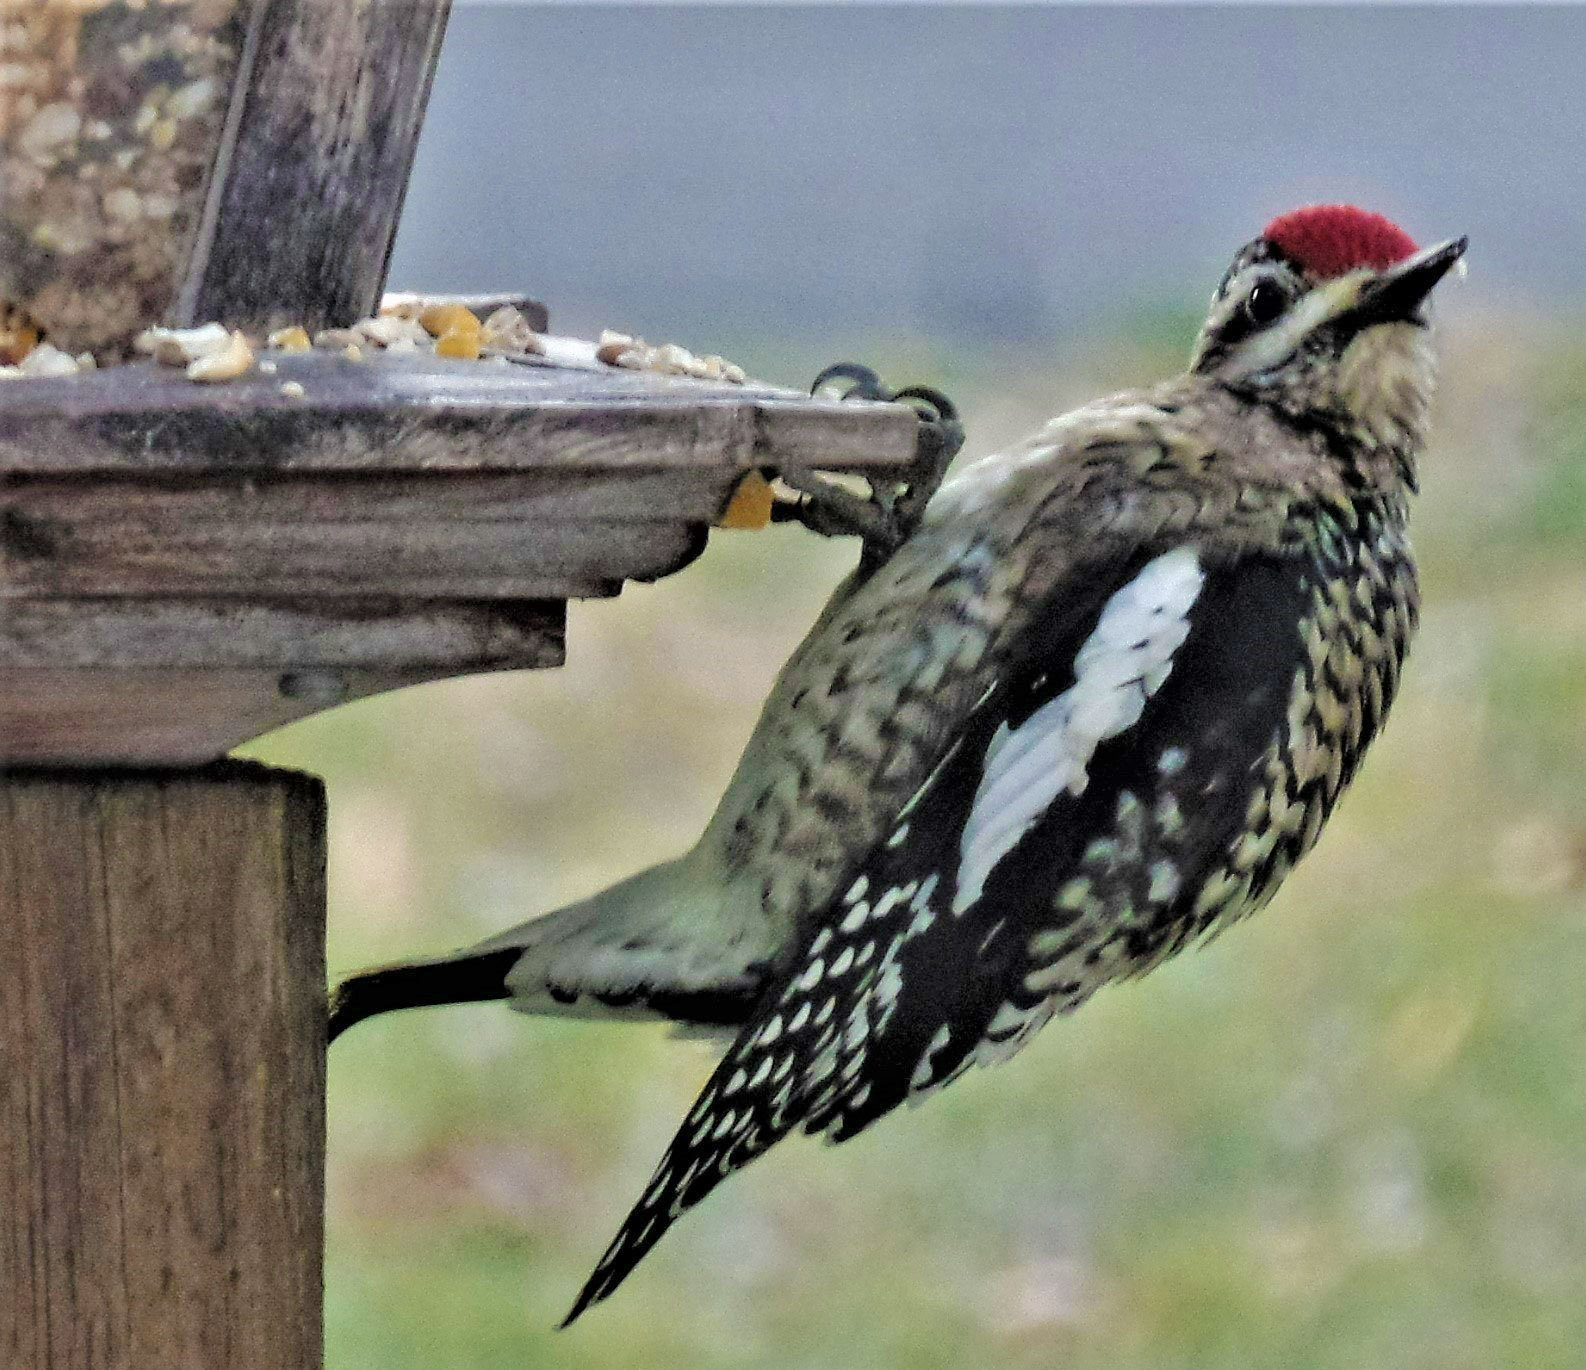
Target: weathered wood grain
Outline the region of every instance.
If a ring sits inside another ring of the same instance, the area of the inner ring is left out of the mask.
[[[0,488],[0,545],[5,544],[7,523],[37,521],[41,530],[57,521],[99,517],[153,520],[176,513],[204,520],[226,510],[263,517],[329,523],[370,517],[399,523],[456,521],[573,524],[582,520],[693,523],[711,522],[722,510],[742,472],[731,468],[572,470],[553,468],[470,472],[444,468],[363,473],[240,472],[228,475],[165,473],[155,476],[14,476]]]
[[[299,603],[199,597],[171,599],[105,598],[10,599],[0,603],[0,766],[199,765],[258,735],[327,708],[384,691],[469,673],[557,666],[564,660],[565,604],[557,600],[446,603],[347,599]],[[616,593],[617,584],[585,586],[583,593]]]
[[[568,469],[800,467],[833,470],[901,470],[913,458],[917,419],[907,406],[817,399],[769,387],[737,387],[614,369],[598,373],[544,366],[508,365],[375,353],[356,363],[331,352],[273,355],[276,374],[253,373],[221,386],[195,385],[177,369],[147,363],[75,377],[8,381],[0,391],[0,472],[119,473],[289,471],[505,470],[551,466]],[[281,385],[292,379],[304,386],[302,399],[282,394]]]
[[[565,598],[601,580],[653,579],[678,569],[704,550],[706,530],[702,519],[536,518],[534,497],[511,489],[522,477],[429,477],[344,479],[327,485],[301,480],[204,481],[172,486],[133,482],[13,482],[0,492],[0,599],[57,596],[232,596],[305,602],[341,596],[422,600]]]
[[[693,559],[741,473],[760,466],[899,471],[912,455],[916,419],[903,407],[815,401],[766,387],[729,387],[647,375],[378,356],[361,363],[324,353],[273,357],[280,370],[216,388],[195,386],[174,370],[145,365],[58,381],[10,381],[0,392],[0,763],[188,765],[210,759],[250,737],[344,699],[467,671],[559,663],[562,640],[507,618],[524,602],[615,594],[625,579],[657,577]],[[302,378],[304,398],[282,396],[281,382]]]
[[[0,1363],[13,1370],[314,1370],[321,1365],[324,1030],[324,798],[317,779],[236,763],[185,775],[0,776],[0,923],[8,932],[0,969],[0,1331]]]
[[[13,599],[0,608],[0,690],[7,671],[26,669],[43,671],[132,669],[245,670],[272,672],[354,669],[375,672],[421,671],[443,674],[559,666],[564,661],[565,605],[558,600],[404,604],[389,601],[338,600],[334,604],[302,605],[196,597],[168,599]],[[0,730],[0,757],[6,749]],[[0,701],[0,719],[8,707]]]
[[[451,0],[386,0],[382,3],[329,3],[325,0],[255,0],[241,72],[198,241],[175,310],[179,322],[194,323],[217,318],[240,326],[303,323],[311,329],[372,314],[378,303]]]
[[[369,354],[363,362],[321,352],[270,357],[278,370],[207,388],[152,363],[59,380],[12,380],[0,388],[0,762],[67,765],[200,763],[276,725],[370,692],[474,670],[557,664],[562,640],[508,618],[523,602],[614,595],[626,579],[654,579],[692,560],[743,472],[758,468],[901,472],[913,456],[917,419],[904,406],[836,403],[764,386],[732,387],[632,372]],[[286,380],[302,383],[303,397],[281,394]]]
[[[250,669],[50,668],[0,668],[0,771],[7,767],[197,766],[214,760],[241,743],[293,721],[360,698],[460,674],[456,666],[402,669],[323,669],[280,666]]]

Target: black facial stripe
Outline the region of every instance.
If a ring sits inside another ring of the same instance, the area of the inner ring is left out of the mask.
[[[1220,283],[1215,298],[1219,300],[1225,297],[1232,282],[1241,272],[1258,263],[1271,262],[1293,268],[1293,263],[1276,245],[1265,239],[1256,239],[1245,245],[1236,255]]]
[[[1269,264],[1274,270],[1260,274],[1250,287],[1253,291],[1262,280],[1270,280],[1288,296],[1288,305],[1270,318],[1257,321],[1245,307],[1245,301],[1240,301],[1222,322],[1206,334],[1196,368],[1203,372],[1218,366],[1235,349],[1250,337],[1276,325],[1290,312],[1290,307],[1305,294],[1305,277],[1286,253],[1265,239],[1256,239],[1240,250],[1220,284],[1213,301],[1213,309],[1228,300],[1236,281],[1253,266]]]

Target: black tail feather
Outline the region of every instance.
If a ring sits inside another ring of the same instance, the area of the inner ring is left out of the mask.
[[[510,996],[504,979],[522,954],[521,949],[508,948],[448,959],[408,963],[375,969],[349,977],[338,985],[330,997],[327,1045],[359,1021],[382,1013],[409,1008],[504,999]]]

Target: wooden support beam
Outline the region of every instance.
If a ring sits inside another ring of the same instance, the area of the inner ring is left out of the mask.
[[[214,597],[268,597],[306,602],[338,597],[426,600],[530,600],[561,595],[603,579],[655,579],[691,561],[705,545],[704,520],[726,501],[723,489],[692,525],[679,518],[586,517],[575,521],[532,517],[541,495],[520,478],[417,479],[360,478],[346,483],[269,481],[244,486],[234,478],[168,487],[121,483],[48,482],[13,485],[0,494],[0,601],[50,594],[132,597],[201,591]]]
[[[232,325],[266,328],[295,322],[313,329],[373,314],[379,300],[451,0],[401,0],[400,4],[315,0],[254,0],[239,81],[197,243],[174,312],[184,324],[222,318]]]
[[[227,762],[198,772],[6,776],[0,779],[0,924],[7,932],[0,964],[0,1362],[9,1370],[302,1370],[321,1367],[324,1013],[324,796],[318,779],[254,765]]]
[[[303,471],[377,474],[555,468],[571,472],[621,471],[625,480],[643,468],[693,468],[728,479],[753,466],[901,472],[913,458],[918,417],[905,405],[841,401],[763,384],[727,385],[611,368],[594,372],[527,362],[506,364],[373,352],[357,362],[318,348],[306,353],[272,353],[273,374],[255,370],[222,386],[194,385],[179,368],[140,363],[78,376],[9,381],[0,393],[0,469],[10,474],[162,476],[186,472],[238,476]],[[282,385],[294,381],[305,388],[302,397],[283,394]],[[623,497],[608,484],[604,497]]]

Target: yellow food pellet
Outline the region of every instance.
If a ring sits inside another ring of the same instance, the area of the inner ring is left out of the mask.
[[[723,512],[716,521],[716,526],[729,529],[757,530],[769,525],[774,499],[773,487],[759,471],[751,471],[740,479]]]
[[[14,323],[0,322],[0,364],[18,364],[37,346],[39,338],[38,330],[29,322],[19,321]]]
[[[186,368],[187,379],[200,382],[215,383],[234,379],[244,374],[253,366],[255,355],[241,331],[233,331],[222,348],[205,353],[191,361]]]
[[[304,398],[306,388],[298,381],[288,381],[281,384],[280,393],[286,397],[296,399]]]
[[[424,309],[419,317],[419,323],[434,337],[441,338],[451,332],[467,332],[478,336],[482,330],[482,324],[476,315],[465,306],[453,303],[432,305]]]
[[[309,351],[312,345],[309,335],[303,327],[294,325],[276,330],[269,335],[268,342],[272,348],[290,351]]]
[[[469,359],[476,359],[480,356],[481,346],[481,338],[477,329],[471,332],[465,329],[450,329],[440,336],[435,345],[435,351],[438,356]]]

